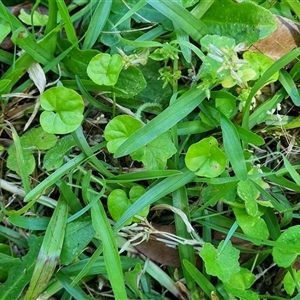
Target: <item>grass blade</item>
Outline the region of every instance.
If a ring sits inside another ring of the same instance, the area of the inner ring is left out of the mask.
[[[212,292],[217,292],[215,288],[200,271],[192,264],[189,261],[185,260],[184,259],[183,264],[185,268],[197,283],[199,286],[208,297],[210,297]]]
[[[171,0],[163,1],[151,0],[147,0],[147,3],[151,5],[155,9],[163,14],[172,21],[176,20],[176,25],[183,30],[189,35],[196,41],[199,41],[205,34],[209,34],[210,32],[209,30],[203,22],[199,20],[193,15],[181,6],[177,1]]]
[[[32,277],[28,290],[25,297],[25,300],[33,300],[37,299],[47,285],[53,273],[58,262],[64,239],[67,219],[68,215],[68,207],[63,197],[60,197],[54,212],[52,216],[45,234],[43,242],[38,256],[37,261]]]
[[[68,11],[65,1],[58,1],[56,2],[60,13],[61,18],[64,22],[64,26],[68,40],[72,42],[73,44],[77,44],[78,42],[77,36]]]
[[[150,189],[137,200],[130,207],[122,216],[117,222],[114,227],[114,230],[117,231],[121,228],[128,219],[132,217],[136,214],[143,208],[148,205],[153,203],[168,194],[178,189],[188,183],[192,181],[195,177],[194,173],[191,172],[187,169],[183,169],[181,174],[169,177],[163,180]]]
[[[295,105],[298,106],[300,105],[300,95],[298,90],[293,79],[287,71],[283,70],[281,70],[279,74],[279,80],[282,85],[292,100]]]
[[[60,168],[55,171],[28,193],[24,199],[24,202],[28,202],[38,197],[49,187],[55,184],[61,178],[71,170],[81,163],[86,158],[85,154],[81,154],[69,161]],[[101,143],[91,148],[93,152],[104,147],[106,143]]]
[[[165,110],[152,120],[148,124],[137,131],[131,136],[119,147],[115,153],[115,158],[120,157],[131,153],[150,142],[158,136],[166,131],[178,123],[182,119],[187,115],[203,101],[206,95],[204,90],[196,88],[193,88],[185,93],[176,100],[172,105],[168,106]]]
[[[95,230],[99,235],[103,243],[103,252],[104,260],[106,264],[108,276],[114,293],[115,299],[127,299],[127,295],[123,279],[123,275],[121,263],[120,258],[117,247],[115,237],[112,230],[107,218],[106,214],[101,201],[97,201],[91,208],[92,223]],[[95,195],[90,192],[89,194],[90,202],[94,202],[93,201],[96,196],[98,199],[98,195]]]
[[[297,48],[288,53],[282,57],[273,64],[268,69],[262,76],[255,84],[252,88],[250,93],[246,101],[246,104],[243,113],[243,118],[242,127],[249,129],[249,116],[251,101],[255,94],[268,82],[269,78],[281,69],[286,65],[292,61],[298,56],[300,55],[300,48]]]
[[[242,148],[237,130],[233,124],[223,115],[221,114],[220,120],[220,124],[222,129],[223,139],[223,143],[226,154],[236,175],[238,179],[243,180],[247,180],[247,171],[246,164],[244,156],[244,153]]]
[[[82,46],[82,50],[86,49],[90,49],[95,43],[99,37],[104,26],[105,25],[110,13],[112,2],[112,0],[100,0],[98,2],[92,17],[89,23],[89,25],[85,35],[85,38]]]

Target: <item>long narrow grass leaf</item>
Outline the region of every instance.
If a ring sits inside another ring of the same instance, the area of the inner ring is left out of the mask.
[[[279,74],[279,81],[282,85],[291,99],[294,104],[294,105],[299,106],[300,104],[300,95],[297,87],[293,79],[287,71],[283,70],[281,70]]]
[[[24,300],[33,300],[37,299],[42,292],[46,286],[52,275],[58,262],[64,239],[65,234],[66,224],[68,213],[68,207],[63,197],[60,197],[54,212],[52,216],[45,234],[44,238],[37,260],[36,264],[29,287]]]
[[[189,261],[185,260],[183,262],[184,267],[189,273],[197,283],[199,286],[208,297],[211,297],[211,293],[213,292],[217,293],[216,289],[215,288],[207,278],[193,265],[189,262]]]
[[[127,296],[123,279],[123,275],[121,263],[114,235],[110,225],[107,218],[105,211],[101,202],[97,201],[91,208],[92,223],[95,230],[99,235],[102,241],[103,245],[103,250],[104,260],[106,264],[107,268],[107,273],[114,293],[115,299],[127,299]],[[90,200],[92,203],[95,196],[91,196]],[[88,194],[93,195],[92,192]],[[99,199],[98,195],[95,197]]]
[[[147,3],[163,14],[172,21],[175,21],[177,26],[183,30],[189,35],[196,41],[199,41],[205,34],[209,34],[210,32],[206,25],[185,9],[177,1],[171,0],[167,1],[147,0]]]
[[[204,99],[206,95],[204,90],[199,88],[193,88],[185,93],[176,100],[173,104],[169,106],[161,113],[155,118],[148,123],[148,124],[137,131],[131,136],[119,147],[115,153],[115,157],[120,157],[131,153],[150,142],[154,139],[161,134],[165,132],[175,125],[182,119],[186,116],[201,103]]]
[[[261,77],[255,84],[252,88],[246,101],[246,104],[243,113],[243,117],[242,126],[245,128],[249,129],[249,114],[250,110],[251,100],[258,91],[268,82],[269,78],[281,69],[300,55],[300,48],[297,48],[288,53],[282,57],[269,67]]]
[[[61,19],[63,20],[66,34],[69,41],[70,41],[73,43],[77,44],[78,40],[77,41],[77,36],[73,25],[67,8],[65,1],[57,1],[57,5],[60,13]]]
[[[64,288],[69,294],[73,296],[74,299],[83,299],[90,300],[95,299],[95,298],[88,296],[78,285],[74,286],[70,286],[71,282],[71,281],[70,277],[65,274],[61,271],[56,274],[56,277]]]
[[[122,216],[117,222],[114,227],[115,232],[116,231],[120,230],[125,223],[129,219],[139,212],[144,207],[153,203],[158,200],[188,183],[192,181],[195,177],[194,173],[193,173],[186,169],[181,170],[182,174],[172,176],[163,180],[153,187],[151,188],[137,200],[128,208]]]
[[[81,154],[69,161],[60,168],[54,172],[50,175],[33,189],[28,193],[24,199],[24,202],[28,202],[38,197],[48,188],[53,185],[61,178],[71,170],[81,163],[86,158],[86,154]],[[91,148],[93,152],[94,151],[103,148],[106,143],[101,143]]]
[[[241,180],[247,180],[247,169],[243,151],[237,130],[233,124],[225,116],[221,114],[220,121],[223,137],[223,144],[226,154],[237,177]]]
[[[89,24],[88,28],[86,32],[84,41],[82,47],[83,50],[92,48],[92,47],[95,43],[99,37],[100,34],[104,27],[109,16],[113,0],[99,0],[97,4],[97,2],[95,2],[96,6]]]
[[[121,19],[114,25],[114,29],[116,27],[130,18],[148,3],[144,0],[142,0],[138,2],[132,7],[130,9],[127,13],[123,15]]]

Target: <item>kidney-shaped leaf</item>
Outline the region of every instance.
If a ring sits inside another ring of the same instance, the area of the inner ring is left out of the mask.
[[[107,125],[104,131],[104,136],[107,142],[107,146],[109,153],[113,153],[117,150],[120,145],[124,143],[124,141],[136,131],[140,128],[142,127],[142,123],[138,120],[130,116],[126,115],[121,115],[112,119]]]
[[[97,84],[102,85],[111,86],[116,84],[123,66],[123,59],[119,54],[115,54],[111,55],[107,53],[100,53],[92,58],[88,66],[87,71],[88,76]]]
[[[45,110],[40,117],[40,121],[41,125],[45,131],[49,133],[60,134],[64,134],[69,133],[77,129],[80,125],[83,119],[84,102],[79,94],[73,90],[63,87],[53,87],[44,92],[41,96],[40,100],[42,108]]]
[[[143,187],[139,186],[135,186],[130,189],[129,193],[129,197],[128,199],[126,192],[120,189],[116,189],[111,192],[108,197],[108,201],[107,203],[109,212],[114,221],[118,221],[125,211],[141,196],[145,193],[145,189]],[[148,205],[138,212],[138,215],[142,217],[146,217],[148,214],[150,206]],[[141,221],[137,218],[133,217],[128,220],[125,225],[129,225],[133,222],[139,222]]]
[[[213,137],[209,137],[202,140],[197,143],[191,145],[188,149],[185,159],[186,166],[198,176],[203,176],[211,178],[219,176],[225,169],[226,163],[226,156],[223,151],[218,148],[217,140]]]

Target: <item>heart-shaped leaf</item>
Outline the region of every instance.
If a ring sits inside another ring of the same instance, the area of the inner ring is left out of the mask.
[[[42,108],[46,111],[41,113],[40,120],[41,125],[46,132],[51,133],[60,134],[64,134],[69,133],[77,129],[80,125],[83,119],[84,102],[79,94],[73,90],[63,87],[53,87],[44,92],[41,96],[40,100]]]
[[[111,55],[107,53],[100,53],[92,58],[88,66],[87,71],[88,76],[97,84],[102,85],[111,86],[116,84],[123,66],[123,60],[120,54],[115,54]]]
[[[130,189],[129,194],[129,199],[127,196],[126,192],[120,189],[116,189],[114,190],[109,194],[107,203],[109,212],[112,218],[116,221],[120,219],[120,218],[124,213],[139,197],[143,195],[146,191],[143,187],[139,186],[135,186]],[[146,217],[148,214],[150,206],[148,205],[138,212],[138,215],[142,217]],[[140,222],[140,219],[134,217],[129,219],[126,223],[127,226],[133,222]]]
[[[120,145],[124,143],[124,141],[136,131],[140,128],[142,127],[142,123],[136,119],[130,116],[126,115],[121,115],[112,119],[107,125],[104,131],[104,136],[107,142],[107,146],[109,153],[113,153],[117,150]]]
[[[209,137],[202,140],[197,143],[191,145],[188,149],[185,159],[186,166],[198,176],[203,176],[211,178],[219,176],[225,169],[227,158],[223,151],[218,148],[217,140],[213,137]]]

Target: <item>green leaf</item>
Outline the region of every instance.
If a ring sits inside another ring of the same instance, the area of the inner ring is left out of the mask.
[[[239,261],[238,260],[240,251],[233,247],[230,241],[223,247],[224,241],[221,242],[216,250],[213,245],[209,243],[204,243],[202,251],[200,253],[201,258],[204,260],[205,264],[206,272],[210,275],[216,276],[225,283],[228,282],[232,275],[240,271]]]
[[[119,76],[118,81],[115,85],[116,90],[115,92],[116,96],[127,99],[127,98],[131,98],[135,96],[141,92],[146,88],[147,84],[143,74],[138,68],[132,66],[127,69],[121,71]]]
[[[24,166],[19,166],[17,158],[17,153],[16,149],[14,145],[12,145],[8,150],[8,156],[6,164],[9,169],[16,172],[16,173],[20,175],[21,173],[20,168],[23,168],[26,175],[28,176],[34,172],[36,166],[35,159],[33,155],[30,150],[23,150],[23,154],[24,164],[26,167],[25,169]]]
[[[237,110],[236,107],[236,102],[235,98],[234,100],[226,98],[216,98],[215,101],[215,107],[229,119],[230,119],[235,115]]]
[[[261,178],[258,178],[254,179],[248,179],[245,181],[240,181],[238,184],[237,193],[238,195],[245,203],[246,210],[249,215],[254,217],[258,215],[259,214],[257,201],[260,195],[260,192],[253,183],[254,182],[262,188],[266,190],[269,186],[268,184],[264,182]],[[259,169],[257,167],[253,167],[248,173],[249,175],[253,174],[257,174],[259,173]]]
[[[250,271],[248,269],[244,268],[241,267],[239,272],[236,273],[232,275],[230,279],[226,284],[226,286],[231,286],[236,288],[237,289],[244,290],[250,288],[255,281],[256,279],[255,275]]]
[[[38,255],[33,273],[30,283],[29,287],[26,294],[25,300],[35,299],[40,295],[47,285],[50,279],[54,272],[59,259],[62,247],[65,234],[66,224],[67,219],[68,215],[68,207],[63,197],[61,196],[57,203],[57,205],[49,223]]]
[[[115,54],[111,55],[106,53],[100,53],[92,58],[88,66],[87,71],[88,76],[97,84],[102,85],[111,86],[116,84],[123,66],[123,59],[119,54]]]
[[[66,229],[64,242],[62,248],[60,259],[60,264],[67,265],[77,258],[77,257],[93,238],[95,234],[95,230],[93,229],[91,221],[77,220],[67,224]]]
[[[116,299],[127,299],[127,294],[125,289],[125,285],[123,279],[123,275],[121,261],[118,251],[116,243],[116,237],[113,232],[102,203],[99,198],[98,193],[93,192],[88,191],[90,203],[94,203],[91,208],[91,214],[93,227],[101,239],[103,247],[103,252],[104,260],[106,267],[106,271],[112,287],[115,300]]]
[[[201,194],[202,200],[204,204],[209,203],[210,206],[213,206],[217,204],[217,202],[221,201],[232,202],[235,200],[236,196],[236,187],[232,188],[232,184],[230,183],[225,183],[221,185],[214,185],[210,184],[206,187],[202,189]],[[231,187],[229,191],[230,192],[228,192],[224,194],[224,190],[229,186]],[[218,197],[216,197],[221,191],[222,195]]]
[[[170,158],[174,154],[175,154],[177,150],[172,141],[171,142],[171,137],[170,132],[165,132],[145,146],[136,151],[131,154],[132,159],[143,162],[144,165],[147,170],[162,170],[166,167],[167,159]]]
[[[224,284],[226,291],[228,291],[230,294],[235,296],[239,298],[237,299],[257,300],[261,299],[260,298],[257,293],[257,292],[250,290],[244,290],[238,289],[233,286],[229,286],[226,284]]]
[[[42,127],[38,127],[30,130],[23,135],[20,139],[24,161],[24,165],[26,165],[25,169],[24,166],[19,166],[17,156],[18,155],[14,144],[8,148],[8,152],[7,167],[12,170],[19,174],[20,174],[20,167],[23,167],[28,177],[33,172],[36,166],[35,159],[32,152],[35,150],[44,150],[48,149],[52,147],[56,144],[57,140],[56,136],[50,133],[45,132]]]
[[[194,180],[195,175],[186,168],[181,170],[181,174],[170,176],[162,180],[148,190],[132,205],[128,209],[117,222],[114,227],[114,230],[120,230],[125,222],[132,217],[142,209],[148,205],[149,205],[160,199],[168,194],[189,183]]]
[[[106,126],[104,132],[104,137],[108,143],[107,144],[108,151],[111,153],[115,153],[115,152],[119,147],[121,145],[137,130],[142,127],[142,123],[138,120],[130,116],[126,115],[121,115],[112,119]]]
[[[147,0],[147,3],[163,14],[172,21],[176,21],[176,26],[184,31],[189,35],[196,41],[199,41],[202,36],[209,33],[209,31],[205,25],[203,24],[202,20],[199,20],[195,17],[188,11],[182,7],[178,1],[171,0],[167,1]]]
[[[240,198],[244,201],[245,201],[245,205],[247,212],[249,215],[254,217],[258,215],[258,205],[256,201],[260,194],[259,192],[252,183],[249,179],[245,181],[240,181],[238,184],[237,193]]]
[[[83,119],[84,102],[79,94],[73,90],[63,87],[54,87],[49,89],[42,94],[40,98],[41,106],[45,111],[43,111],[40,117],[40,121],[41,125],[46,132],[60,134],[64,134],[69,133],[75,130],[79,127]]]
[[[243,54],[243,59],[249,62],[249,64],[253,70],[254,70],[257,75],[257,77],[253,78],[253,80],[258,78],[262,76],[267,69],[275,62],[267,56],[262,53],[258,52],[252,52],[248,51]],[[277,81],[279,76],[279,72],[275,72],[269,79],[267,83],[266,84]]]
[[[29,251],[23,258],[19,260],[19,263],[14,263],[8,270],[8,277],[6,281],[0,285],[0,290],[1,300],[19,299],[22,292],[25,287],[30,281],[36,261],[41,244],[41,238],[37,238],[35,235],[30,235],[28,240],[29,244]],[[1,259],[0,260],[0,264],[2,264]],[[26,272],[23,271],[26,270]]]
[[[112,5],[114,1],[110,0],[101,0],[94,3],[93,4],[93,12],[92,17],[89,21],[88,29],[87,29],[82,47],[82,49],[88,49],[92,48],[92,47],[99,37],[106,23],[111,11]]]
[[[143,187],[139,186],[135,186],[130,189],[129,194],[129,199],[125,193],[126,192],[120,189],[116,189],[111,192],[108,197],[108,201],[107,203],[109,212],[112,217],[115,221],[118,221],[124,213],[137,199],[143,195],[146,191]],[[150,206],[151,205],[147,205],[141,209],[137,214],[141,217],[145,217],[148,215]],[[127,221],[125,225],[129,225],[133,222],[140,222],[141,220],[137,218],[133,217]]]
[[[144,298],[139,288],[139,281],[140,275],[143,271],[141,264],[137,263],[133,270],[125,272],[124,275],[127,284],[135,293],[135,295],[139,296],[140,299],[147,299],[144,295]]]
[[[248,45],[252,44],[258,40],[268,36],[277,28],[277,24],[271,12],[264,8],[251,2],[236,2],[229,0],[216,0],[209,8],[201,19],[201,20],[209,29],[213,33],[222,36],[226,36],[234,38],[237,44],[243,42],[244,42]]]
[[[232,207],[233,211],[236,217],[236,221],[243,231],[248,237],[255,238],[261,240],[267,240],[269,236],[269,232],[266,224],[264,220],[259,216],[252,216],[247,213],[246,210],[238,208]]]
[[[20,12],[19,16],[18,16],[21,21],[27,25],[39,26],[43,26],[47,25],[48,21],[48,15],[46,15],[42,14],[35,10],[33,13],[33,22],[31,22],[31,14],[26,13],[24,9],[21,9]]]
[[[298,225],[290,227],[283,232],[277,240],[277,242],[282,243],[288,246],[289,246],[289,248],[285,247],[283,248],[278,245],[274,246],[273,249],[272,253],[274,261],[278,266],[286,268],[292,265],[292,264],[297,257],[300,253],[299,241],[300,239],[300,225]]]
[[[10,33],[11,29],[10,25],[7,23],[5,24],[0,24],[0,43],[2,43],[6,36]]]
[[[245,161],[244,154],[239,137],[236,127],[232,123],[228,118],[221,114],[220,123],[222,129],[223,139],[223,145],[227,156],[238,179],[243,180],[247,180],[247,169]]]
[[[88,75],[87,74],[87,68],[90,61],[95,55],[99,54],[99,51],[93,49],[85,50],[81,50],[73,45],[69,40],[63,39],[59,39],[58,43],[58,47],[59,47],[61,51],[66,51],[71,47],[72,49],[62,60],[63,63],[73,74],[78,76],[83,79],[89,79]]]
[[[73,135],[67,135],[58,140],[54,147],[47,151],[44,157],[43,162],[43,168],[44,168],[48,171],[54,170],[59,168],[63,163],[63,159],[65,154],[72,148],[76,146],[76,142],[72,136]]]
[[[288,295],[289,294],[291,296],[294,294],[296,285],[297,284],[299,287],[300,283],[300,270],[296,271],[292,270],[295,272],[295,280],[293,278],[290,272],[287,272],[285,276],[284,275],[283,284],[284,288]],[[296,280],[296,282],[294,281]]]
[[[20,138],[21,143],[24,148],[28,148],[33,147],[37,148],[39,150],[46,150],[51,148],[55,145],[57,141],[57,137],[53,134],[44,131],[42,127],[37,127],[30,130],[26,133]]]
[[[197,143],[191,145],[188,149],[185,159],[186,166],[198,176],[203,176],[212,178],[218,176],[224,172],[226,164],[227,159],[225,153],[218,148],[218,144],[217,140],[213,137],[208,137],[210,138],[205,138]]]
[[[205,35],[200,41],[200,43],[203,49],[203,51],[208,52],[209,52],[216,54],[212,51],[211,46],[212,45],[220,49],[228,49],[233,48],[236,46],[236,42],[234,38],[226,37],[228,36],[212,35]]]
[[[201,103],[205,97],[205,91],[199,88],[193,88],[186,92],[181,96],[172,104],[166,108],[163,112],[153,119],[143,127],[138,130],[119,147],[115,153],[115,158],[120,157],[131,153],[135,151],[141,147],[147,144],[164,132],[165,132],[175,125]]]
[[[215,287],[198,269],[198,268],[191,263],[185,259],[184,258],[183,263],[184,266],[191,276],[197,283],[203,291],[209,298],[213,292],[216,293],[217,293],[217,291]]]
[[[294,104],[294,105],[299,106],[300,104],[300,94],[292,76],[286,71],[285,70],[281,70],[279,76],[279,80],[282,85],[287,92],[291,99]]]

